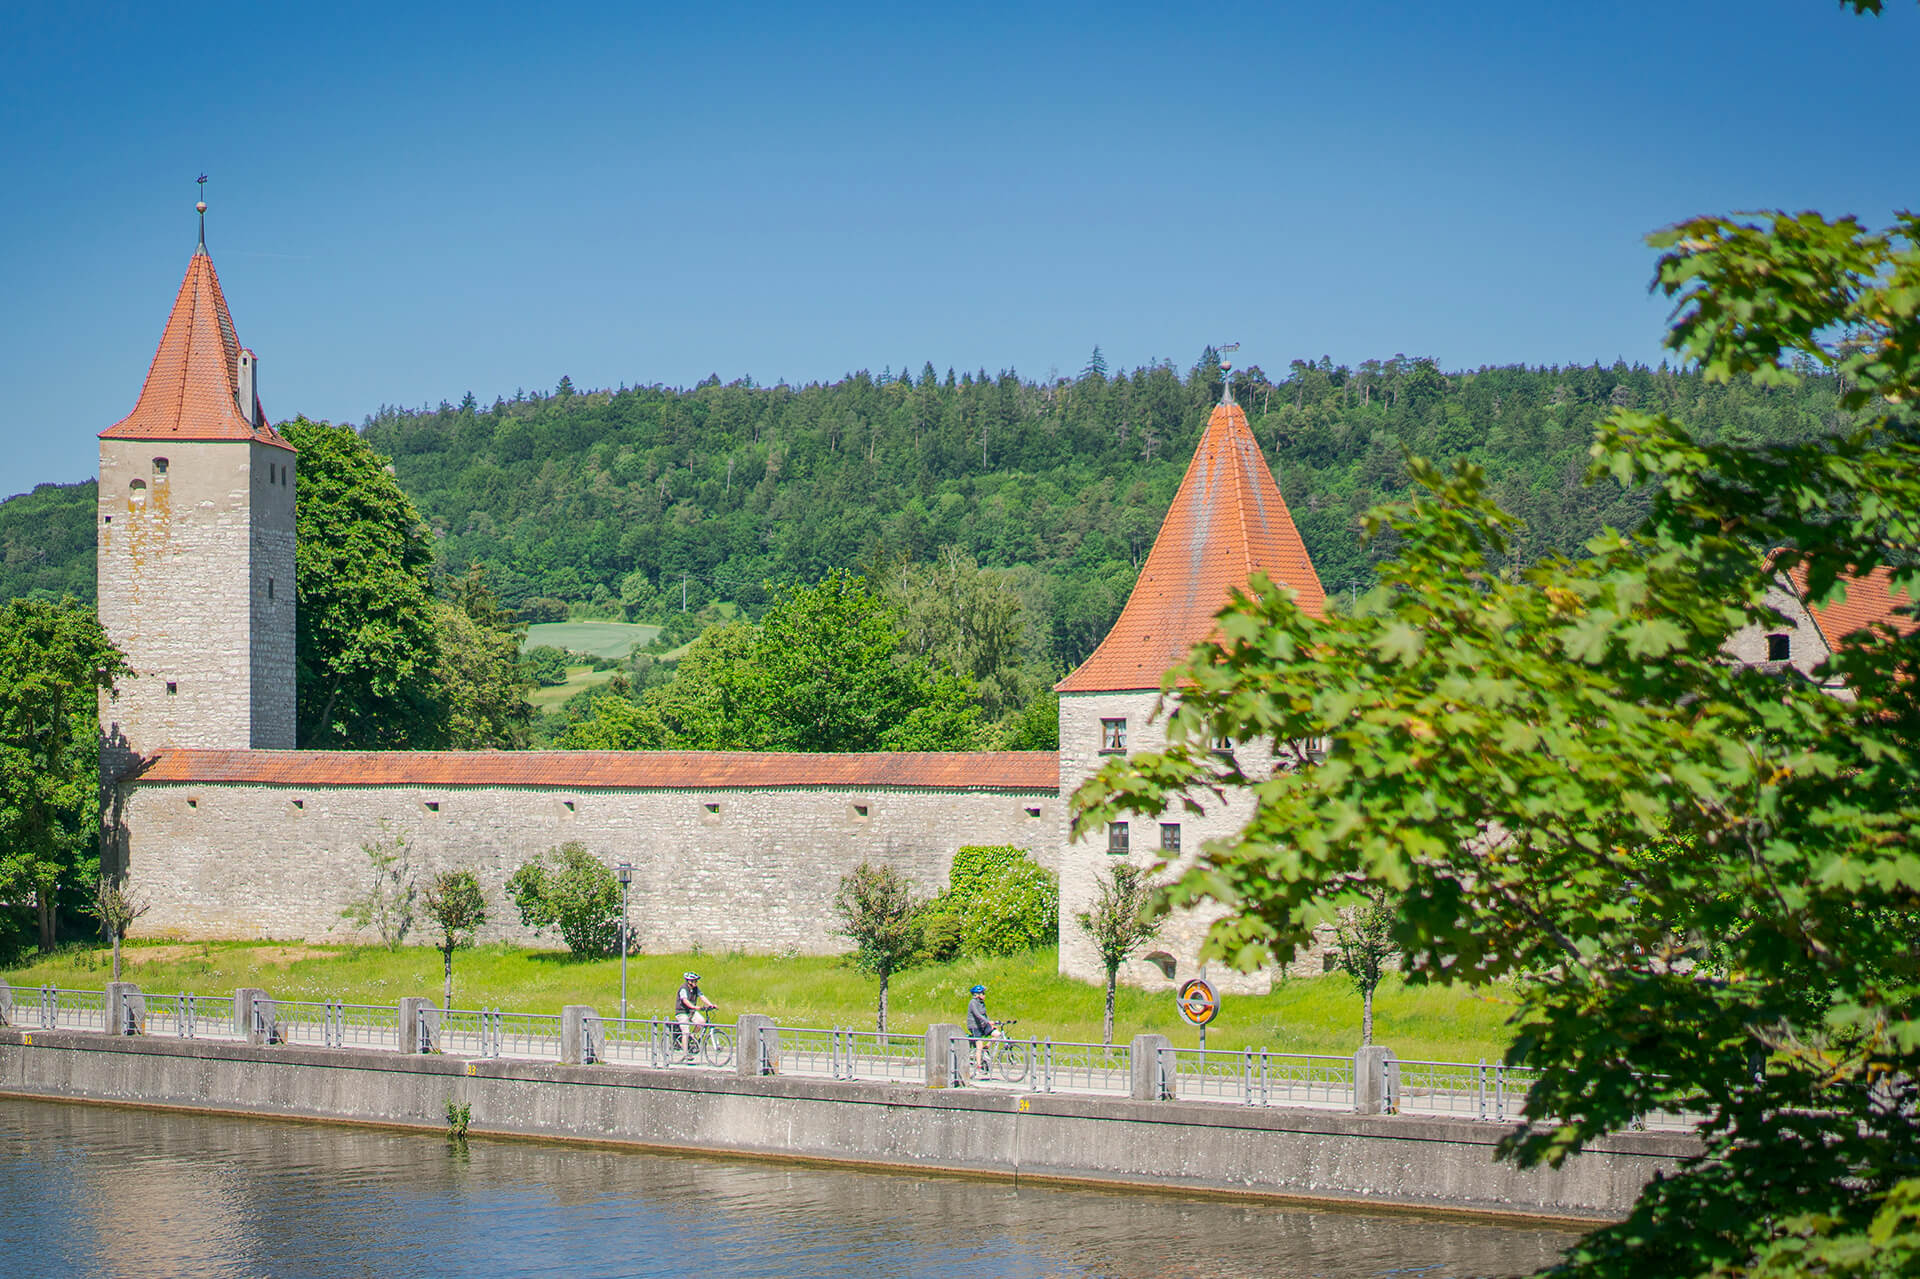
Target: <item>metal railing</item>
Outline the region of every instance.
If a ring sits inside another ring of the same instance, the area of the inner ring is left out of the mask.
[[[690,1028],[671,1018],[594,1018],[602,1037],[599,1059],[658,1068],[683,1067],[729,1069],[737,1049],[737,1025],[714,1020]]]
[[[1396,1059],[1386,1063],[1388,1108],[1404,1113],[1446,1113],[1499,1122],[1526,1118],[1526,1092],[1540,1073],[1537,1068],[1482,1062],[1476,1064]]]
[[[1024,1078],[1036,1092],[1074,1091],[1128,1094],[1132,1087],[1131,1047],[1125,1044],[1108,1045],[1040,1039],[1009,1042],[1008,1047],[1019,1047],[1028,1065]]]
[[[1224,1050],[1174,1049],[1174,1086],[1176,1095],[1183,1098],[1217,1098],[1251,1106],[1294,1104],[1353,1106],[1355,1098],[1355,1066],[1352,1057],[1277,1053],[1262,1049]]]
[[[174,994],[142,993],[146,1011],[146,1034],[185,1038],[233,1038],[233,997],[198,995],[182,992]]]
[[[479,1057],[514,1057],[556,1060],[561,1056],[561,1017],[556,1014],[516,1013],[493,1009],[463,1010],[455,1009],[439,1013],[438,1046],[443,1053]]]
[[[82,990],[43,986],[37,989],[39,1007],[38,1024],[43,1029],[106,1030],[106,994],[104,990]],[[16,988],[14,993],[16,1022],[24,1025],[29,1019],[21,1009],[21,997],[26,991]]]
[[[267,1000],[259,1002],[270,1012],[269,1036],[272,1041],[332,1047],[364,1047],[398,1050],[402,1039],[397,1006],[352,1004],[341,1001],[296,1001]]]
[[[923,1079],[926,1066],[925,1036],[890,1032],[782,1026],[778,1028],[779,1056],[777,1067],[781,1073],[822,1076],[837,1079]]]

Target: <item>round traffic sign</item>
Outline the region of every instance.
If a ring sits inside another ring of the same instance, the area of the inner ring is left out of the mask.
[[[1181,1017],[1190,1024],[1203,1027],[1210,1023],[1218,1014],[1220,1003],[1218,995],[1208,982],[1198,977],[1187,981],[1180,987],[1177,998],[1177,1004]]]

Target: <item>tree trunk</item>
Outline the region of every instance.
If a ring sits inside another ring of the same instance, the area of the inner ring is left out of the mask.
[[[1363,991],[1363,1010],[1362,1047],[1371,1045],[1373,1032],[1373,988],[1369,987]]]
[[[112,980],[116,983],[120,982],[122,969],[121,958],[121,936],[118,930],[114,928],[112,938]]]
[[[451,1009],[452,1005],[453,977],[453,947],[449,945],[443,948],[444,972],[443,1010]]]
[[[1117,967],[1109,966],[1107,972],[1104,1018],[1103,1044],[1110,1046],[1113,1042],[1117,973]]]
[[[885,1033],[887,1026],[887,999],[889,974],[883,970],[878,977],[880,982],[876,1026],[878,1032]]]
[[[36,890],[39,940],[39,948],[44,953],[52,953],[56,943],[52,893],[42,886]]]

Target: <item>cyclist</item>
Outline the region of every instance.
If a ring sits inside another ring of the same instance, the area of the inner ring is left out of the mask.
[[[717,1005],[700,991],[700,975],[695,972],[684,972],[682,986],[678,989],[675,999],[674,1018],[678,1026],[676,1030],[676,1048],[682,1048],[689,1059],[695,1055],[697,1028],[706,1025],[705,1010],[717,1009]]]
[[[988,1017],[986,1007],[986,989],[985,985],[975,984],[970,991],[970,998],[966,1015],[966,1029],[972,1045],[973,1055],[973,1070],[976,1075],[982,1072],[986,1040],[994,1034],[999,1026]]]

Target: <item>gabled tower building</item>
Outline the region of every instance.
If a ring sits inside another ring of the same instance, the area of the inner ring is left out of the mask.
[[[1216,635],[1215,615],[1257,570],[1295,593],[1299,607],[1318,618],[1325,612],[1325,593],[1242,408],[1232,399],[1231,384],[1211,418],[1133,589],[1113,629],[1085,662],[1059,684],[1060,783],[1063,802],[1111,757],[1165,746],[1164,724],[1152,717],[1163,677],[1194,645]],[[1217,801],[1204,797],[1204,816],[1169,810],[1158,822],[1120,821],[1063,847],[1060,858],[1060,972],[1078,979],[1104,982],[1104,968],[1074,917],[1090,908],[1107,867],[1122,857],[1143,868],[1163,858],[1184,870],[1204,840],[1235,832],[1248,814],[1244,798]],[[1169,919],[1148,954],[1124,965],[1121,979],[1135,985],[1161,986],[1199,974],[1198,949],[1215,915],[1189,910]],[[1252,777],[1271,768],[1271,752],[1266,743],[1221,743]],[[1227,990],[1265,991],[1270,977],[1212,972],[1209,978]]]
[[[256,354],[241,345],[206,246],[201,202],[201,233],[137,402],[129,415],[100,434],[97,573],[99,617],[135,672],[102,707],[103,773],[112,778],[162,747],[291,748],[295,745],[295,451],[267,423],[259,397]]]

